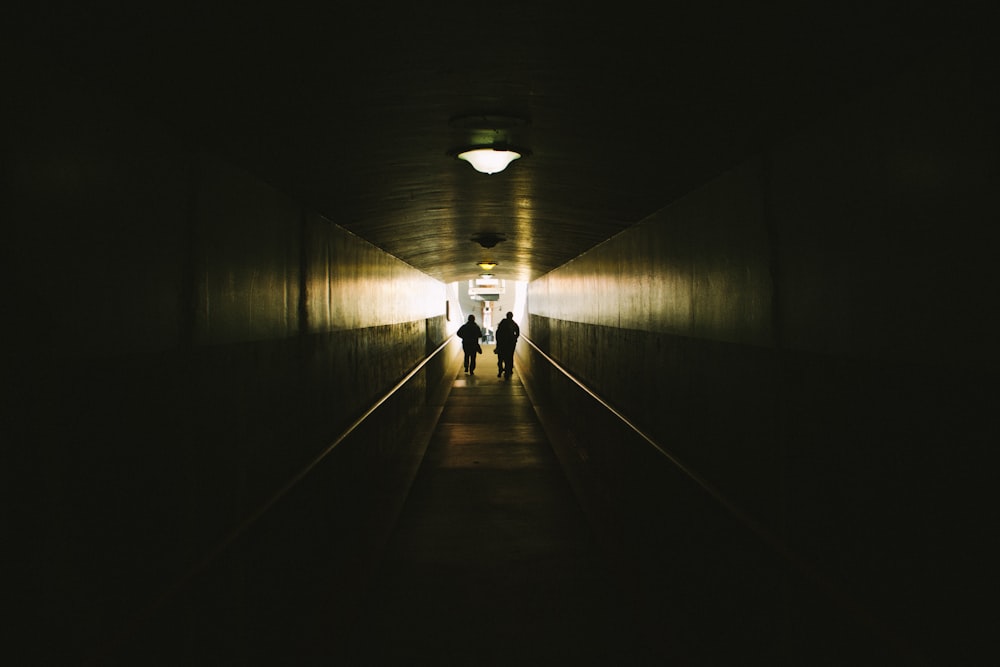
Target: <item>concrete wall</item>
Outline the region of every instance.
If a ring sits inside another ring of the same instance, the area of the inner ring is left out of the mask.
[[[989,84],[992,60],[973,43],[946,47],[912,70],[830,114],[637,225],[530,285],[531,337],[541,347],[782,540],[824,579],[897,633],[910,648],[945,664],[970,664],[978,634],[989,632],[969,606],[986,581],[995,549],[998,501],[991,475],[997,461],[998,362],[995,258],[996,184],[1000,175],[995,88]],[[577,463],[622,498],[640,482],[660,486],[664,498],[678,492],[669,464],[640,457],[622,443],[595,440],[584,399],[547,398],[568,414]],[[659,541],[659,568],[671,569],[671,556],[687,541],[681,524],[649,512],[670,504],[645,497],[646,506],[620,508],[642,516],[633,544],[650,543],[650,533],[674,534]],[[860,663],[843,636],[802,643],[830,651],[797,664],[889,664],[869,653]],[[789,631],[799,610],[790,603],[765,633]],[[719,645],[732,628],[706,634],[705,645]],[[743,619],[760,616],[760,607],[741,609]],[[702,560],[715,558],[707,551],[726,542],[707,542]],[[555,382],[542,376],[536,385],[553,390]],[[702,595],[725,594],[705,583]],[[721,567],[705,578],[725,578]],[[650,465],[661,472],[650,482]]]
[[[4,406],[4,486],[16,531],[5,530],[7,563],[16,563],[18,584],[7,600],[20,607],[18,632],[42,664],[75,664],[121,627],[324,449],[342,430],[446,338],[444,286],[349,233],[236,168],[191,147],[161,127],[133,117],[85,90],[34,82],[16,96],[15,119],[4,128],[8,190],[3,199],[5,289],[4,378],[13,398]],[[382,417],[382,431],[334,462],[344,470],[322,476],[328,487],[298,509],[327,517],[336,501],[363,512],[367,500],[333,487],[363,476],[366,488],[390,491],[413,462],[406,451],[409,418],[422,401],[427,379],[419,376],[407,390],[405,401]],[[314,535],[313,553],[350,550],[358,537],[328,521]],[[168,639],[171,646],[196,641],[181,631]],[[239,582],[227,595],[237,607]]]

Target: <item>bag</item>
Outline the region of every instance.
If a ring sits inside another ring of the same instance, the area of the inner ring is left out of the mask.
[[[477,342],[477,353],[482,355],[483,351],[480,345]]]

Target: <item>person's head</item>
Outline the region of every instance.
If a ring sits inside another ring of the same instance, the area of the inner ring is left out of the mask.
[[[506,318],[508,319],[512,319],[513,317],[513,313],[509,311],[509,312],[506,313]]]
[[[468,317],[468,322],[474,322],[475,320],[475,316],[471,314]]]

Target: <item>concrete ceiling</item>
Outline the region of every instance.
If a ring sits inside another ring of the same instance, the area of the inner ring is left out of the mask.
[[[818,116],[898,73],[962,24],[953,7],[896,13],[877,3],[803,3],[765,10],[752,3],[642,3],[639,8],[622,5],[535,2],[483,3],[328,3],[325,9],[301,11],[286,3],[270,12],[262,3],[237,6],[154,9],[139,2],[131,12],[102,13],[90,7],[28,17],[21,37],[56,69],[95,83],[141,113],[154,115],[299,199],[334,222],[445,283],[475,277],[477,259],[495,258],[500,279],[536,279],[644,218]],[[452,118],[469,115],[514,115],[527,121],[503,137],[532,152],[501,174],[483,175],[447,154],[476,134]],[[471,239],[484,232],[505,237],[489,252]]]

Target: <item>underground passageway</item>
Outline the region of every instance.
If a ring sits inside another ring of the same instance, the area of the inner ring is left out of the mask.
[[[549,605],[531,632],[553,638],[543,651],[585,661],[621,637],[641,660],[710,665],[979,665],[997,662],[987,602],[996,594],[998,324],[995,290],[997,50],[990,13],[978,3],[767,8],[743,4],[555,7],[523,2],[487,8],[445,1],[430,7],[331,7],[304,11],[147,6],[137,12],[54,4],[18,8],[5,20],[3,142],[4,405],[2,419],[8,653],[16,664],[277,664],[338,651],[347,626],[385,655],[418,663],[434,655],[434,609],[466,630],[450,646],[468,648],[476,621],[420,589],[443,571],[476,579],[486,592],[470,603],[484,614],[514,609],[530,590]],[[484,329],[486,354],[507,311],[524,332],[511,385],[485,374],[465,380],[453,334],[471,314]],[[457,466],[464,407],[483,399],[518,416],[488,425],[497,457],[527,446],[532,456],[486,468]],[[495,558],[504,548],[479,532],[504,522],[522,554],[485,583],[456,556],[481,547]],[[367,582],[390,594],[384,615],[366,604]],[[512,162],[479,170],[470,161],[476,149]],[[498,662],[526,643],[488,641]],[[505,485],[530,476],[546,483],[521,495]],[[607,570],[626,577],[622,587],[599,588]]]

